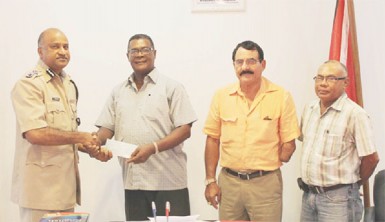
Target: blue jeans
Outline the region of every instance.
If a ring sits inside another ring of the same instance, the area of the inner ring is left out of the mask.
[[[360,221],[362,217],[363,211],[363,207],[359,192],[359,187],[355,182],[355,184],[342,187],[334,190],[328,191],[324,193],[317,194],[310,192],[303,192],[302,203],[301,222],[311,222],[315,221],[320,222],[332,222],[330,221],[339,222],[349,222]]]

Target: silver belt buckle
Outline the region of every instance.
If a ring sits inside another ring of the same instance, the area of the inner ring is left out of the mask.
[[[250,180],[249,174],[248,173],[236,172],[238,173],[238,177],[242,179],[242,177],[240,176],[245,175],[248,181],[249,180]]]

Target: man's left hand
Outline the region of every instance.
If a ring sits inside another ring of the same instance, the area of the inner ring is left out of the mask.
[[[145,144],[147,145],[138,146],[135,151],[131,154],[131,156],[127,161],[127,163],[136,163],[134,164],[146,162],[149,157],[153,154],[155,154],[155,149],[153,144]]]

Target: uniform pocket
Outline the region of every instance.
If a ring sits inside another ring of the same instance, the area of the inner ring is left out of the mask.
[[[77,104],[74,102],[70,102],[70,106],[73,113],[76,115],[77,111]]]
[[[72,150],[68,148],[66,149],[64,148],[60,148],[56,146],[54,147],[49,146],[39,147],[36,146],[29,150],[27,157],[27,160],[26,165],[33,165],[38,166],[42,168],[53,166],[61,167],[63,163],[67,160],[68,156],[68,155],[72,155]]]
[[[46,114],[46,121],[47,121],[49,126],[52,127],[56,128],[63,129],[63,126],[67,123],[66,112],[65,108],[63,104],[58,102],[52,102],[46,104],[47,113]]]

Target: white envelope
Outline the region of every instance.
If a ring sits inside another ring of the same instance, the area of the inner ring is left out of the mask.
[[[130,158],[131,154],[138,146],[136,145],[123,142],[114,140],[107,139],[105,146],[108,149],[112,152],[114,156],[118,156],[126,158]]]

